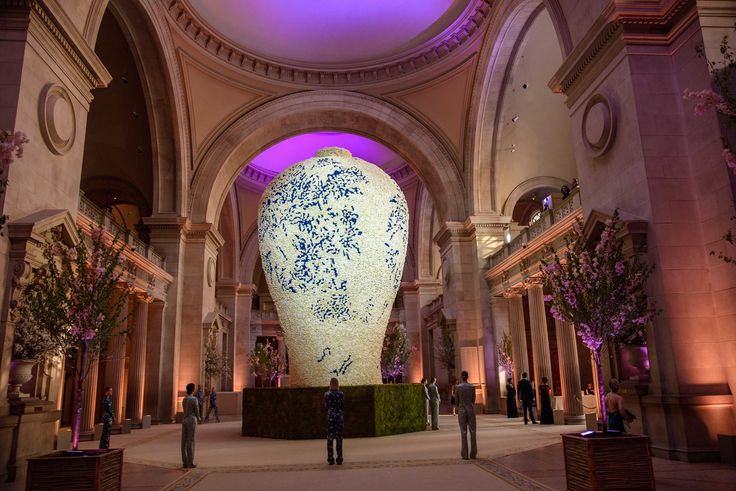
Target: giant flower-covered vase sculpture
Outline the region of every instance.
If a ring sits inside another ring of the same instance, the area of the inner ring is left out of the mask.
[[[315,157],[290,166],[275,178],[266,189],[259,205],[258,225],[260,252],[267,281],[278,312],[288,348],[291,386],[327,386],[331,377],[337,377],[343,385],[381,384],[380,357],[384,335],[394,299],[400,285],[408,238],[408,208],[402,192],[395,182],[377,166],[352,156],[346,149],[327,148],[319,151]]]

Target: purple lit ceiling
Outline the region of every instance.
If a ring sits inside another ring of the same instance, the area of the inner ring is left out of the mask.
[[[204,22],[243,49],[274,60],[299,64],[342,65],[384,59],[416,48],[433,38],[452,25],[471,0],[224,0],[187,0]]]
[[[251,161],[250,165],[260,171],[270,175],[276,175],[292,164],[296,163],[315,156],[317,150],[326,147],[342,147],[347,149],[355,156],[377,165],[389,173],[405,165],[403,159],[385,146],[371,139],[354,134],[337,132],[313,132],[299,135],[283,140],[264,151]]]

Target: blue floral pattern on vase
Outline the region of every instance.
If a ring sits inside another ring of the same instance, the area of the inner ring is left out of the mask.
[[[338,376],[343,385],[372,384],[381,382],[379,365],[381,346],[392,304],[400,285],[408,238],[408,208],[402,192],[396,183],[377,166],[353,157],[345,149],[322,149],[316,157],[290,166],[273,180],[264,193],[259,206],[258,225],[259,243],[264,272],[283,327],[290,358],[290,386],[325,386],[331,376]]]

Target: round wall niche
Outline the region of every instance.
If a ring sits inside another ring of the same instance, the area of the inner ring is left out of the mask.
[[[611,147],[615,139],[616,123],[616,114],[615,107],[610,99],[602,94],[595,94],[587,102],[583,116],[581,132],[582,139],[589,153],[593,157],[599,157],[605,154]]]
[[[58,84],[49,83],[43,88],[39,101],[39,123],[42,136],[48,147],[54,154],[62,155],[68,152],[74,144],[76,133],[76,119],[73,104],[66,89]]]

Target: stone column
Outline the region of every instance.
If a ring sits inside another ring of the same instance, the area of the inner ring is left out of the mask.
[[[563,399],[565,420],[566,424],[578,424],[584,421],[583,409],[581,391],[580,373],[576,340],[576,335],[572,324],[564,321],[555,320],[555,325],[561,380],[561,384]]]
[[[510,334],[512,341],[512,350],[514,373],[514,386],[521,377],[521,373],[529,372],[525,319],[523,309],[523,303],[521,293],[513,292],[506,295],[507,300]]]
[[[419,288],[415,281],[412,283],[402,283],[402,287],[405,318],[405,324],[408,340],[411,346],[416,349],[410,354],[405,381],[403,382],[414,383],[418,383],[423,376],[424,369],[423,366],[421,348],[422,350],[421,327],[422,322],[419,301]]]
[[[128,388],[126,410],[127,416],[135,423],[140,423],[143,418],[144,386],[147,373],[146,360],[146,353],[147,331],[149,298],[143,296],[136,296],[134,300],[133,321],[132,326],[130,359],[128,379]]]
[[[155,300],[148,305],[147,335],[146,348],[146,361],[145,359],[146,373],[142,383],[144,383],[143,412],[144,415],[148,414],[152,416],[152,420],[159,422],[160,418],[158,411],[160,395],[159,385],[159,381],[161,377],[163,336],[164,324],[166,308],[166,303],[159,300]]]
[[[91,362],[89,371],[83,383],[82,406],[82,414],[80,432],[90,432],[94,430],[97,397],[97,392],[99,364],[99,357],[97,354]],[[71,418],[75,418],[74,413]]]
[[[237,392],[242,391],[245,387],[249,385],[250,375],[250,369],[248,361],[248,356],[250,352],[251,340],[251,331],[250,327],[253,293],[255,289],[255,285],[251,284],[243,284],[238,288],[235,301],[237,314],[234,319],[233,332],[234,351],[233,356],[233,390]]]
[[[128,298],[128,307],[122,309],[118,323],[108,342],[107,350],[105,358],[105,385],[111,387],[113,391],[112,399],[116,425],[121,423],[123,418],[123,402],[126,398],[124,381],[125,369],[126,347],[128,318],[132,298]]]
[[[166,271],[173,276],[174,280],[168,288],[166,300],[166,308],[163,312],[159,357],[159,374],[157,394],[158,399],[157,418],[161,423],[169,423],[174,421],[177,404],[177,398],[179,390],[184,391],[184,387],[179,382],[180,342],[181,336],[184,272],[184,234],[188,221],[184,218],[150,217],[143,220],[151,228],[151,245],[166,258]]]
[[[533,364],[535,376],[535,385],[537,388],[537,403],[540,404],[539,390],[538,388],[541,384],[542,377],[546,376],[549,380],[550,386],[552,383],[551,375],[552,373],[548,334],[542,284],[534,280],[527,288],[529,304],[529,309],[531,329]]]

